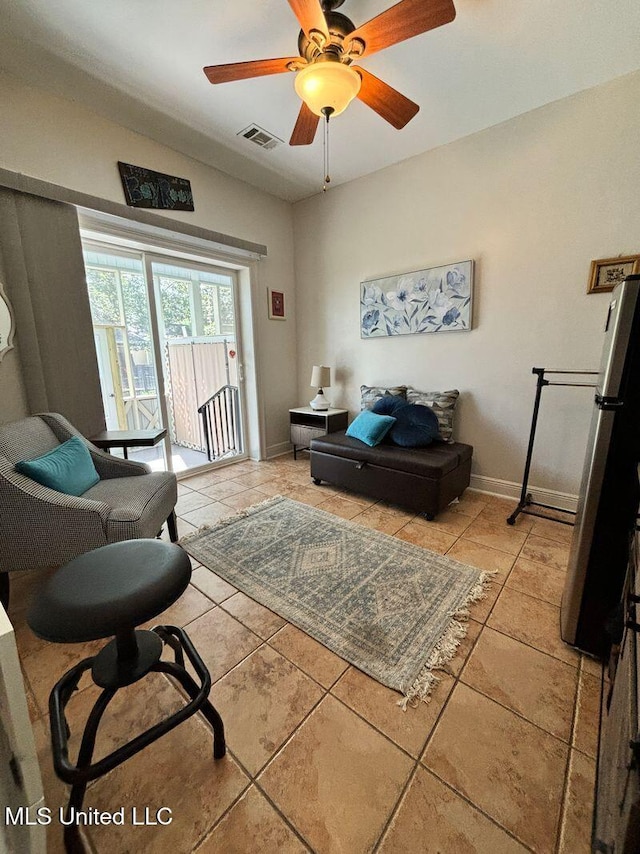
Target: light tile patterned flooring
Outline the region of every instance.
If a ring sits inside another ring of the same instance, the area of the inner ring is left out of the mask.
[[[195,566],[191,585],[181,599],[155,621],[185,626],[213,675],[212,699],[225,719],[229,751],[224,761],[212,761],[210,733],[203,722],[193,718],[90,787],[85,804],[108,811],[131,806],[173,809],[173,824],[163,827],[94,827],[87,832],[90,849],[99,852],[182,852],[256,854],[399,852],[580,854],[589,851],[600,683],[600,665],[564,645],[559,638],[559,606],[571,529],[555,522],[521,516],[514,528],[504,524],[515,503],[468,491],[459,503],[429,523],[402,510],[325,485],[311,485],[306,454],[295,463],[290,455],[265,463],[245,462],[180,482],[178,508],[181,535],[276,494],[282,494],[497,574],[487,597],[472,607],[467,638],[439,681],[430,703],[402,712],[394,694],[204,568]],[[63,646],[38,641],[24,624],[26,604],[42,573],[14,577],[12,608],[49,805],[55,809],[65,801],[65,789],[51,770],[46,712],[48,691],[59,674],[103,643]],[[179,705],[180,698],[164,677],[155,674],[117,695],[100,733],[98,751],[104,753]],[[83,683],[69,705],[72,732],[76,733],[97,693],[95,687]],[[62,851],[60,827],[49,827],[50,852]]]

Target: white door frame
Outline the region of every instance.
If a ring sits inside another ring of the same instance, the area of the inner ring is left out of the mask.
[[[116,394],[109,356],[106,326],[94,326],[93,331],[99,370],[99,376],[105,417],[107,424],[107,430],[119,430],[117,407],[115,398]]]

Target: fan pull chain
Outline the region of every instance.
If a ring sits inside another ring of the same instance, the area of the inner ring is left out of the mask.
[[[333,108],[326,108],[322,111],[326,119],[324,127],[324,177],[323,192],[326,192],[328,188],[327,185],[332,181],[329,172],[329,121],[330,117],[333,112]]]

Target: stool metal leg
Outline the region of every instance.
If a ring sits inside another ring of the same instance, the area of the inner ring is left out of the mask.
[[[76,767],[79,772],[91,765],[98,727],[104,713],[109,703],[116,693],[116,689],[104,689],[90,712],[83,734]],[[69,801],[65,813],[65,822],[72,822],[66,824],[64,832],[65,848],[69,854],[73,854],[77,851],[83,851],[77,823],[73,822],[74,815],[81,810],[87,786],[87,779],[81,779],[72,785]]]
[[[176,638],[189,659],[201,683],[201,688],[197,684],[186,670],[170,663],[161,661],[154,665],[153,670],[167,673],[178,680],[189,696],[210,723],[214,733],[214,759],[220,759],[226,754],[226,747],[223,720],[220,715],[207,698],[211,687],[211,679],[210,674],[185,631],[174,626],[158,626],[153,630],[164,639],[171,636]]]
[[[185,665],[183,651],[182,647],[178,639],[166,630],[165,626],[157,626],[152,629],[155,633],[159,635],[164,642],[172,648],[175,654],[175,660],[178,665],[182,667]]]
[[[82,807],[88,783],[104,775],[167,733],[200,710],[214,731],[213,757],[220,760],[226,753],[224,726],[220,715],[207,698],[212,685],[209,672],[185,631],[174,626],[160,626],[149,632],[131,632],[119,635],[96,656],[85,659],[67,672],[54,686],[49,701],[53,762],[57,776],[72,786],[65,815],[64,846],[68,854],[78,854],[84,851],[80,829],[73,817]],[[185,706],[92,764],[98,727],[109,703],[120,688],[130,684],[152,671],[165,673],[177,681],[190,700]],[[103,688],[87,719],[76,765],[70,764],[68,751],[69,729],[66,714],[66,707],[84,672],[91,669],[95,682]],[[162,661],[159,657],[163,642],[173,649],[176,662]],[[185,654],[194,668],[200,686],[184,667]],[[117,650],[116,667],[111,667],[114,644]],[[110,678],[105,682],[96,681],[96,672]],[[157,644],[157,656],[143,653],[154,649]]]
[[[71,768],[68,757],[68,740],[70,733],[65,709],[83,674],[92,667],[93,658],[85,658],[63,676],[54,687],[49,697],[49,710],[54,768],[59,778],[68,783],[74,782],[68,775],[68,769]]]
[[[225,756],[226,746],[223,721],[220,714],[206,697],[200,705],[199,709],[211,725],[214,735],[214,758],[219,759]],[[156,671],[165,673],[173,677],[181,684],[185,691],[192,700],[197,700],[198,696],[202,690],[186,670],[170,662],[159,661],[152,669]]]

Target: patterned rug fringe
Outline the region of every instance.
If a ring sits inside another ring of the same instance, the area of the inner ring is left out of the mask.
[[[496,571],[483,571],[476,585],[471,589],[464,607],[451,616],[451,621],[418,676],[397,704],[406,712],[408,706],[415,707],[420,702],[430,702],[432,690],[440,680],[433,671],[443,669],[454,657],[461,643],[467,635],[467,624],[469,617],[469,606],[474,603],[486,597],[487,589]]]
[[[180,538],[178,544],[183,545],[196,538],[201,534],[209,530],[219,530],[236,522],[240,519],[253,515],[271,505],[283,500],[285,496],[281,495],[276,495],[242,510],[237,511],[228,517],[219,520],[213,524],[206,524],[201,526],[196,530]]]

